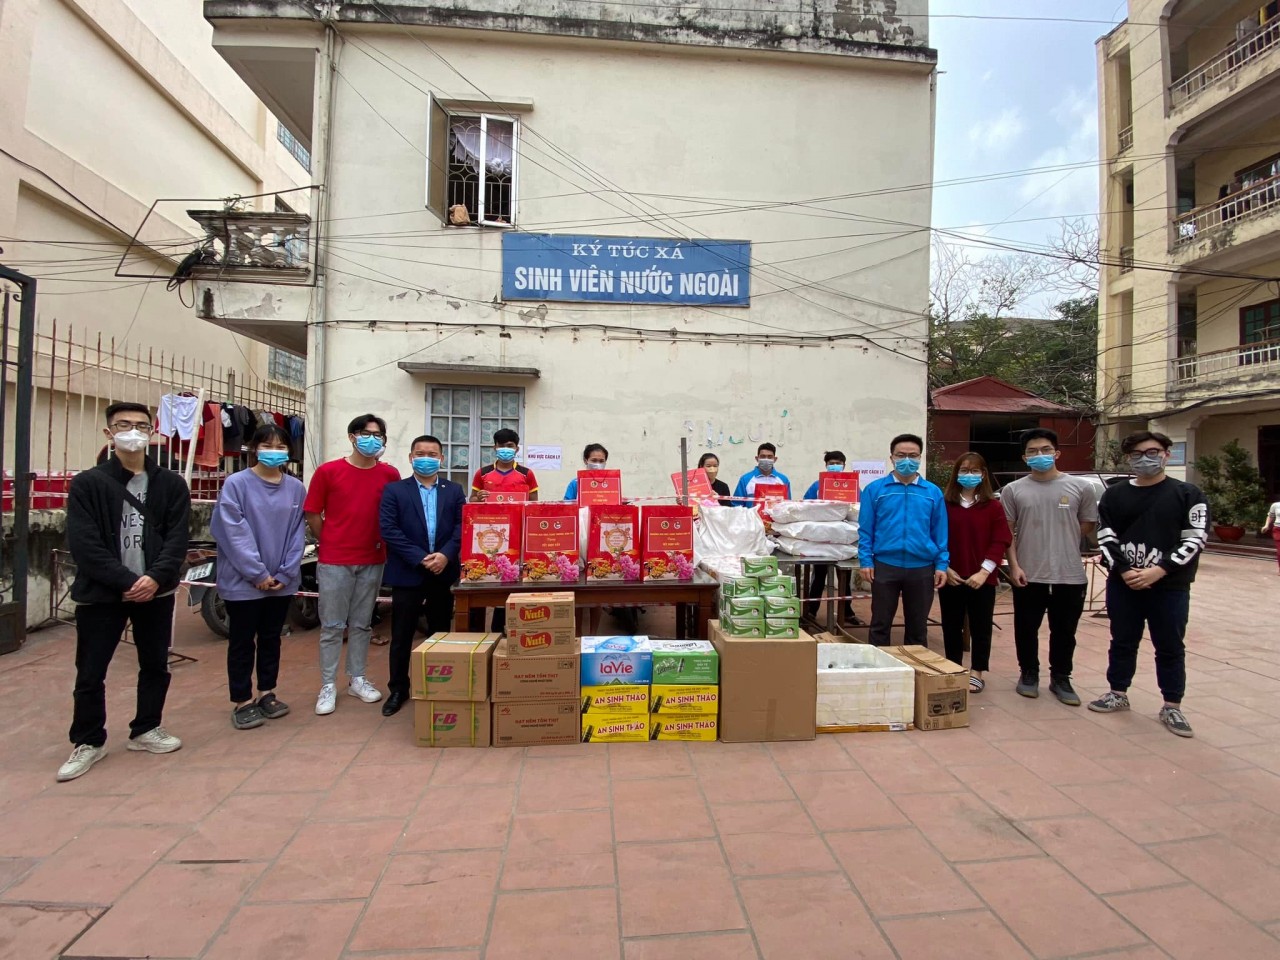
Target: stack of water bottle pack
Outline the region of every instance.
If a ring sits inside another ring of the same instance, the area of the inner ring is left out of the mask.
[[[744,557],[741,562],[742,574],[722,579],[720,591],[720,628],[726,636],[766,639],[799,639],[800,633],[801,603],[796,594],[795,578],[779,574],[777,559],[770,557]]]

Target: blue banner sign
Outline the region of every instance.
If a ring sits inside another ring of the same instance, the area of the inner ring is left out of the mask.
[[[607,237],[507,232],[503,234],[502,293],[504,300],[582,301],[667,305],[749,306],[751,244],[734,241]]]

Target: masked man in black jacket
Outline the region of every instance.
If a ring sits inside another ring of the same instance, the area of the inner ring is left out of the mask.
[[[69,733],[74,752],[58,771],[57,781],[75,780],[106,755],[105,679],[110,663],[127,624],[131,625],[139,663],[136,715],[131,723],[128,749],[159,754],[176,751],[183,744],[160,726],[169,683],[168,658],[176,590],[189,542],[190,493],[180,475],[160,467],[147,454],[153,427],[149,408],[137,403],[115,403],[106,409],[106,434],[115,454],[93,469],[79,473],[71,482],[67,510],[68,545],[78,571],[70,594],[76,606],[77,647],[73,721]]]

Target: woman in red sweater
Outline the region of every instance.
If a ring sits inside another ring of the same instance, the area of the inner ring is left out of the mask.
[[[995,498],[986,461],[978,453],[968,452],[956,459],[944,496],[947,505],[950,561],[946,585],[938,592],[946,657],[956,663],[963,663],[963,630],[967,615],[971,644],[971,689],[975,694],[985,687],[982,674],[988,671],[996,593],[994,573],[1013,539],[1002,505]]]

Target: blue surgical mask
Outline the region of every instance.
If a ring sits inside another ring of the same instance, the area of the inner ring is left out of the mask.
[[[966,489],[972,489],[981,485],[983,477],[980,473],[976,474],[972,473],[960,473],[957,477],[958,484]]]
[[[439,471],[441,464],[440,458],[422,456],[424,457],[413,457],[411,461],[412,467],[415,474],[425,477],[430,477],[435,475]]]
[[[903,476],[911,476],[918,472],[920,465],[920,460],[912,458],[905,458],[900,460],[894,461],[894,468],[896,472]]]
[[[825,465],[828,472],[843,472],[844,468],[843,464],[834,463]]]
[[[1055,462],[1055,456],[1047,454],[1031,456],[1026,458],[1026,463],[1031,470],[1039,472],[1046,472],[1054,468]]]
[[[367,457],[378,457],[383,451],[385,446],[382,439],[375,437],[363,435],[357,438],[355,445],[358,452]]]
[[[510,463],[514,461],[516,457],[516,449],[507,447],[500,447],[495,450],[495,455],[497,460],[504,463]]]
[[[289,453],[286,451],[272,450],[262,450],[256,453],[258,462],[264,466],[272,468],[276,468],[283,467],[289,460]]]

